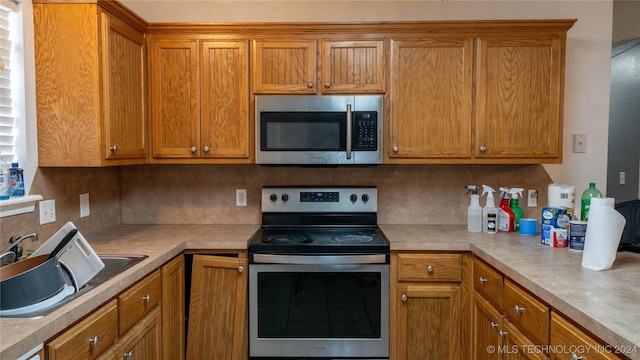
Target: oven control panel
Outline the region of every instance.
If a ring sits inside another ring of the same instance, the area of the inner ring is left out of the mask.
[[[315,187],[311,188],[303,187],[263,187],[262,192],[262,212],[338,212],[377,212],[377,188],[373,187]]]

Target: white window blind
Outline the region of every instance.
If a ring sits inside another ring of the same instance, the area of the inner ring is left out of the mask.
[[[0,5],[0,148],[1,160],[7,163],[12,163],[14,154],[14,117],[12,103],[11,74],[10,58],[12,47],[9,30],[10,26],[10,10]]]

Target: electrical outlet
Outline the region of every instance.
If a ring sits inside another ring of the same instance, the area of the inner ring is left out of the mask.
[[[247,206],[247,190],[245,189],[236,189],[236,206]]]
[[[83,193],[85,194],[80,194],[80,216],[81,218],[86,217],[90,215],[89,194],[87,193]]]
[[[537,203],[538,196],[537,191],[533,189],[529,189],[528,192],[528,196],[527,207],[536,207],[538,206]]]
[[[574,142],[573,145],[573,152],[576,153],[586,153],[587,151],[587,135],[585,134],[574,134],[573,137]]]
[[[55,222],[56,220],[55,200],[50,200],[40,201],[39,203],[40,221],[40,225]]]
[[[619,184],[621,185],[625,185],[626,183],[626,172],[620,172],[619,175]]]

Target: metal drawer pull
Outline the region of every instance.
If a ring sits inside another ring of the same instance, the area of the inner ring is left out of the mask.
[[[122,354],[125,356],[122,358],[127,359],[132,359],[133,357],[133,351],[129,351],[129,352]]]
[[[205,153],[208,153],[210,151],[210,147],[209,146],[205,146],[203,150],[204,150]]]
[[[500,337],[504,337],[508,335],[509,333],[505,331],[501,330],[500,329],[498,333]]]
[[[490,323],[490,328],[493,329],[497,328],[499,325],[496,323],[492,321]]]
[[[197,150],[198,149],[194,146],[192,146],[191,149],[190,148],[191,153],[195,154]]]
[[[487,278],[483,278],[481,275],[479,278],[479,283],[482,284],[483,284],[489,281]]]
[[[95,346],[99,345],[100,341],[100,340],[99,336],[94,336],[93,338],[89,338],[89,344]]]
[[[408,296],[405,294],[403,294],[401,298],[402,301],[405,302],[408,300]]]
[[[244,273],[244,267],[243,266],[239,266],[238,268],[238,272],[242,273],[243,271]]]
[[[570,356],[570,360],[583,360],[584,358],[583,356],[579,356],[574,353],[571,353]]]
[[[434,269],[433,266],[429,265],[427,268],[427,272],[432,273],[433,273]]]
[[[523,307],[519,307],[517,304],[516,306],[515,304],[514,309],[515,314],[518,314],[522,312],[526,311],[526,308]]]
[[[114,152],[117,152],[118,148],[118,146],[116,145],[114,145],[110,147],[110,150]]]
[[[144,302],[150,302],[151,300],[151,296],[148,294],[142,297],[142,298]]]

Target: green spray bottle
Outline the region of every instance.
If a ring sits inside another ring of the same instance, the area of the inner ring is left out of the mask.
[[[522,194],[524,190],[523,188],[512,188],[508,191],[511,195],[509,206],[512,210],[514,214],[514,231],[519,231],[519,222],[523,215],[523,209],[519,206],[519,202],[518,197],[522,197]]]

